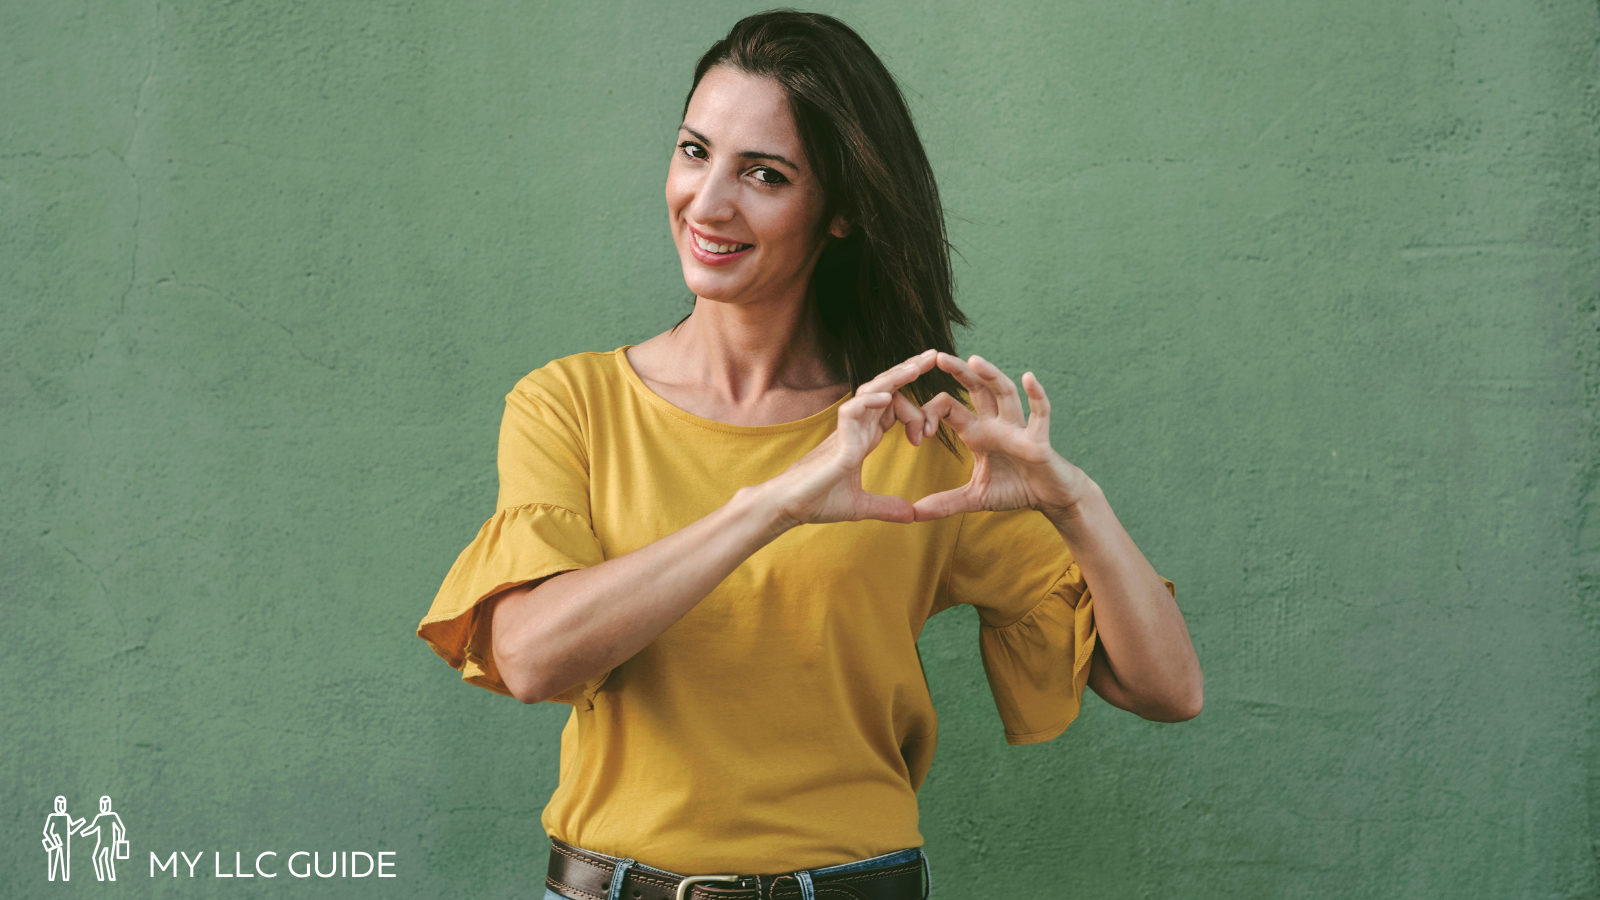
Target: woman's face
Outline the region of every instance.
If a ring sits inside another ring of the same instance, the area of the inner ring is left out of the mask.
[[[669,222],[687,286],[699,297],[733,304],[803,299],[813,269],[830,234],[842,237],[845,225],[837,216],[826,230],[821,221],[825,197],[804,155],[785,92],[775,80],[716,65],[703,76],[690,100],[669,167],[666,188]]]

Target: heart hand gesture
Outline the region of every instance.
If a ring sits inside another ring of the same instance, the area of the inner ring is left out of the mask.
[[[1016,386],[1000,369],[977,355],[966,361],[940,351],[935,363],[964,386],[974,406],[971,410],[947,393],[940,393],[921,407],[931,420],[946,420],[975,457],[971,480],[962,487],[929,495],[913,505],[917,522],[970,511],[1035,508],[1050,514],[1072,510],[1091,484],[1086,474],[1056,453],[1050,443],[1049,424],[1050,403],[1041,384],[1030,371],[1021,377],[1030,402],[1030,415],[1025,421]]]
[[[912,504],[903,498],[869,493],[861,485],[861,470],[865,459],[897,420],[906,423],[908,437],[917,444],[928,416],[899,390],[934,367],[936,351],[929,350],[892,367],[859,387],[839,408],[837,428],[832,434],[770,483],[778,493],[780,530],[802,524],[877,519],[906,524],[917,520]]]

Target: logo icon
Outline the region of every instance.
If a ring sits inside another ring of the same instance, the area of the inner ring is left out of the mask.
[[[57,795],[54,799],[54,811],[46,817],[42,841],[47,856],[48,880],[55,881],[59,872],[61,881],[70,881],[71,838],[75,834],[84,838],[95,836],[95,846],[92,857],[96,878],[101,881],[116,881],[115,860],[130,858],[130,846],[126,838],[126,830],[118,814],[112,810],[111,797],[100,796],[98,813],[92,820],[74,819],[68,810],[65,796]]]

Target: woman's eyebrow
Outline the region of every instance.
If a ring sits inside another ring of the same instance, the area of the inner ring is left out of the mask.
[[[800,167],[792,161],[780,154],[763,151],[743,151],[738,154],[740,158],[773,160],[784,164],[796,172],[801,171]],[[711,140],[697,131],[691,128],[686,123],[679,126],[681,130],[687,132],[709,148],[713,145]]]

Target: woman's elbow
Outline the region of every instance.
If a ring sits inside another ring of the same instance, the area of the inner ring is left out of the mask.
[[[529,621],[532,605],[527,598],[543,579],[506,590],[489,601],[487,626],[489,649],[501,681],[514,698],[526,704],[542,703],[556,694],[560,686],[552,687],[550,683],[548,643],[540,637],[535,623]]]
[[[508,673],[502,673],[502,680],[513,697],[524,704],[533,704],[541,702],[546,699],[543,691],[537,684],[518,675],[512,675]]]
[[[1185,691],[1166,700],[1141,714],[1146,719],[1162,722],[1179,722],[1191,720],[1199,715],[1203,706],[1203,683],[1197,678]]]
[[[559,692],[559,687],[552,687],[552,682],[548,675],[536,662],[512,657],[502,661],[499,670],[501,680],[514,698],[525,704],[535,704],[551,699]]]
[[[559,683],[546,679],[542,681],[536,679],[529,681],[525,681],[515,688],[508,680],[507,685],[514,697],[525,704],[533,704],[550,701],[557,701],[567,703],[573,702],[572,698],[578,694],[583,682],[568,683],[564,680]]]
[[[1185,698],[1183,702],[1173,709],[1173,717],[1167,721],[1175,722],[1191,720],[1197,717],[1203,709],[1203,698],[1201,689],[1197,686],[1192,694]]]
[[[1132,693],[1126,698],[1131,701],[1122,707],[1149,721],[1168,723],[1191,720],[1199,715],[1203,706],[1203,680],[1197,671],[1187,679],[1160,689],[1150,686],[1138,693]]]

